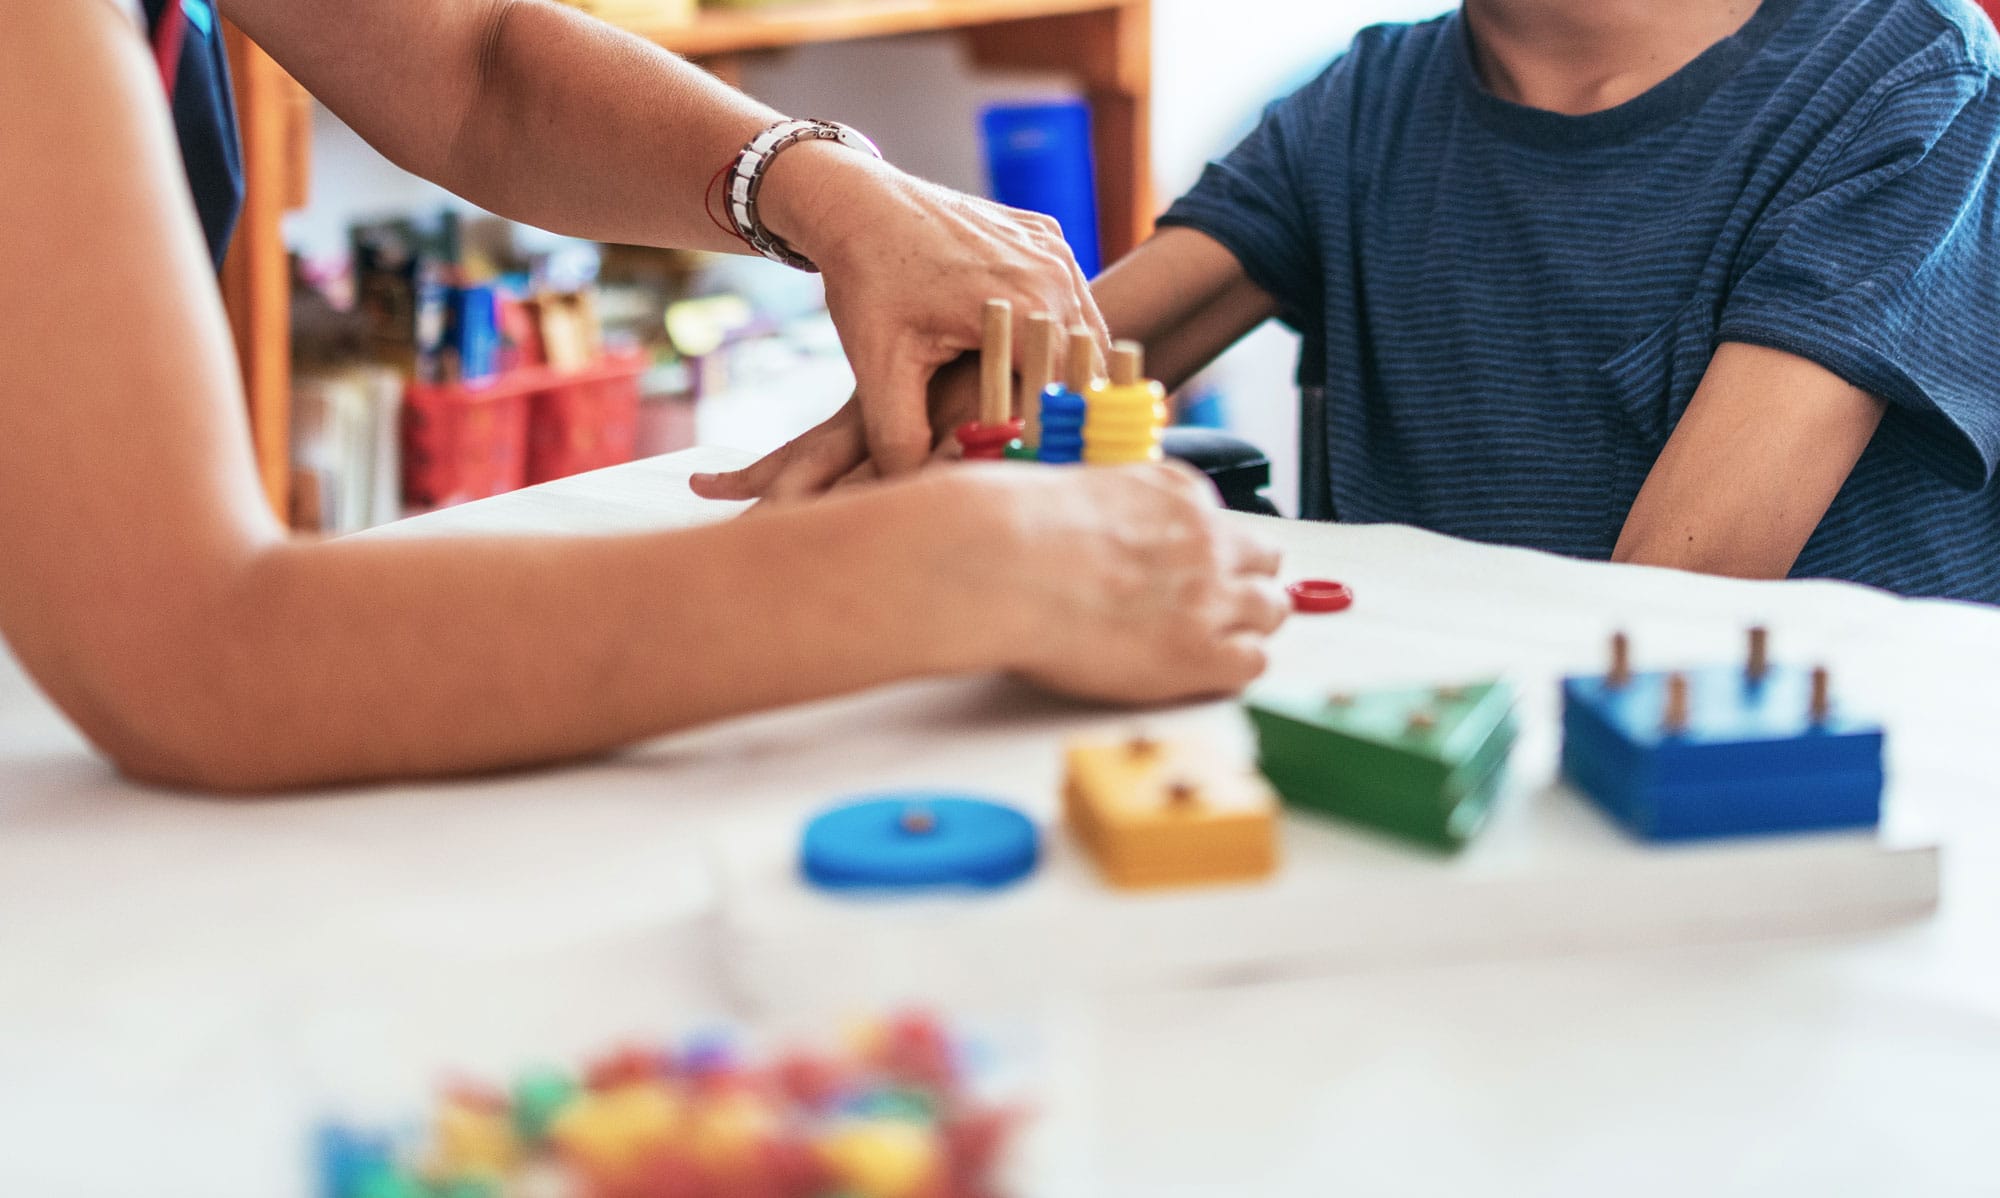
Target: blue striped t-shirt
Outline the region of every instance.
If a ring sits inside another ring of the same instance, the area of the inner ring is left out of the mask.
[[[1315,81],[1268,109],[1260,125],[1162,219],[1204,231],[1228,248],[1306,337],[1302,384],[1325,383],[1331,509],[1341,520],[1406,522],[1464,537],[1602,559],[1610,555],[1632,502],[1722,340],[1770,346],[1815,361],[1890,405],[1882,426],[1797,561],[1794,575],[1851,579],[1908,593],[2000,600],[2000,199],[1989,184],[2000,143],[2000,41],[1969,0],[1766,0],[1746,25],[1657,87],[1608,111],[1570,117],[1508,103],[1481,86],[1461,16],[1369,29]]]

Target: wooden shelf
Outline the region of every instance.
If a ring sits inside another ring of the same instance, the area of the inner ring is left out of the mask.
[[[831,3],[815,3],[743,10],[702,9],[691,22],[664,24],[626,24],[627,28],[664,47],[691,58],[774,50],[809,44],[971,28],[1007,22],[1104,11],[1126,7],[1120,0],[837,0]]]

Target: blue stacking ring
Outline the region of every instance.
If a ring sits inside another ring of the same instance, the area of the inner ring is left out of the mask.
[[[948,888],[992,889],[1007,885],[1033,872],[1039,856],[1039,836],[1033,823],[1018,810],[977,796],[920,791],[868,795],[828,810],[808,822],[802,841],[800,867],[808,882],[829,890],[918,890]]]

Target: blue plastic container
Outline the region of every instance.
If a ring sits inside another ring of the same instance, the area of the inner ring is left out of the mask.
[[[487,285],[459,288],[453,298],[452,329],[451,340],[458,357],[460,378],[468,383],[489,378],[498,373],[500,338],[497,299],[495,289]]]
[[[1050,215],[1060,223],[1065,238],[1086,277],[1096,276],[1101,265],[1089,104],[1081,99],[1051,103],[991,106],[984,111],[982,121],[992,198],[1008,206]]]

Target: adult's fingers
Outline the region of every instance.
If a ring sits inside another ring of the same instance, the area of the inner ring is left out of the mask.
[[[1244,532],[1237,532],[1233,538],[1237,548],[1236,568],[1240,573],[1265,577],[1275,576],[1281,567],[1282,553],[1277,547],[1260,536]]]
[[[690,487],[700,497],[713,500],[745,500],[759,498],[784,467],[792,446],[788,444],[741,469],[718,473],[696,473],[690,477]]]
[[[794,498],[823,491],[865,458],[866,450],[860,417],[852,400],[826,421],[749,466],[735,472],[694,475],[689,482],[697,494],[712,499]]]
[[[911,473],[923,465],[933,446],[928,400],[928,383],[941,363],[910,353],[909,342],[902,342],[899,353],[892,353],[886,361],[873,358],[867,368],[856,362],[857,390],[869,400],[860,406],[867,455],[885,479]],[[838,473],[843,473],[857,463],[849,462]]]
[[[1225,636],[1213,646],[1207,655],[1207,676],[1218,693],[1234,693],[1240,691],[1265,672],[1268,664],[1264,633],[1240,631]]]
[[[796,455],[794,460],[776,475],[762,493],[763,499],[779,502],[811,497],[828,491],[850,472],[867,461],[858,423],[845,431],[837,439],[831,436]]]
[[[1169,458],[1156,465],[1147,468],[1155,478],[1163,484],[1198,498],[1207,506],[1220,507],[1222,502],[1220,493],[1208,476],[1191,465],[1178,459]]]
[[[1271,578],[1259,577],[1239,580],[1231,585],[1234,595],[1234,616],[1231,632],[1244,631],[1265,635],[1275,632],[1284,622],[1291,611],[1288,597],[1281,585]]]
[[[879,477],[879,473],[872,460],[863,462],[845,474],[834,484],[836,489],[876,481]]]
[[[1073,299],[1077,310],[1072,324],[1081,323],[1091,331],[1107,361],[1112,342],[1112,338],[1108,324],[1097,305],[1088,280],[1072,255],[1066,255]]]

